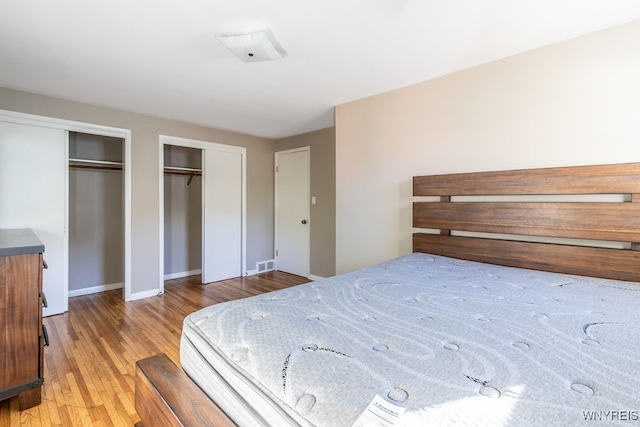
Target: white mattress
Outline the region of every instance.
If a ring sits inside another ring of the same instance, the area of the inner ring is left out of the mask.
[[[267,294],[211,306],[190,315],[185,319],[181,347],[181,362],[184,370],[240,425],[286,425],[351,426],[376,395],[407,409],[398,425],[551,426],[581,425],[588,418],[636,425],[640,408],[640,284],[557,274],[470,262],[424,254],[413,254],[374,267]]]

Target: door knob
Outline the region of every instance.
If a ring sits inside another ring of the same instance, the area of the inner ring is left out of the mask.
[[[301,222],[301,224],[305,225],[306,223],[307,225],[307,220],[305,219],[304,218]]]

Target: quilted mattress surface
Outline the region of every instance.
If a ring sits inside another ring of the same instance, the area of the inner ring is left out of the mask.
[[[359,271],[237,301],[209,306],[185,318],[181,346],[181,363],[185,371],[240,425],[261,425],[352,426],[376,396],[406,409],[395,425],[551,426],[589,425],[598,420],[625,425],[637,425],[640,408],[640,284],[497,266],[417,253]]]

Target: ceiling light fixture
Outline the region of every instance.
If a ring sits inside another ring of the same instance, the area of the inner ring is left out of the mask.
[[[266,30],[252,33],[239,35],[222,35],[215,37],[241,60],[245,62],[255,62],[271,60],[282,58],[285,54],[269,30]]]

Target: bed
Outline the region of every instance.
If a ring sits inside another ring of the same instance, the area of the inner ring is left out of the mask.
[[[185,318],[181,346],[181,371],[162,355],[137,362],[136,408],[144,425],[301,425],[305,426],[400,425],[573,425],[588,421],[637,422],[640,403],[640,282],[640,195],[640,163],[423,176],[413,178],[413,253],[369,268],[267,294],[205,308]]]

